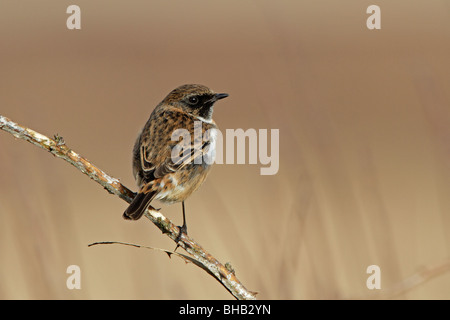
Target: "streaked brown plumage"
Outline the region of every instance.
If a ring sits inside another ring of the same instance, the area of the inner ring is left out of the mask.
[[[124,212],[124,218],[135,220],[139,219],[154,199],[167,203],[183,202],[183,227],[186,229],[184,215],[184,201],[201,185],[208,175],[215,153],[215,131],[217,127],[212,117],[214,103],[218,100],[227,97],[229,94],[218,94],[203,85],[189,84],[178,87],[168,94],[161,103],[157,105],[136,141],[133,152],[133,172],[137,183],[140,189],[134,200]],[[189,149],[177,159],[172,159],[172,149],[179,144],[178,140],[172,142],[172,134],[177,129],[186,129],[190,134]],[[203,137],[194,137],[194,127],[197,120],[197,127],[200,123]]]

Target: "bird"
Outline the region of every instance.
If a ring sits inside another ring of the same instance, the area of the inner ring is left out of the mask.
[[[142,130],[138,136],[134,145],[132,160],[133,174],[139,189],[137,194],[123,214],[124,218],[130,220],[138,220],[148,208],[156,210],[151,204],[154,199],[169,204],[182,202],[183,224],[180,228],[179,237],[183,233],[187,234],[187,230],[185,210],[185,200],[202,185],[209,173],[215,157],[217,131],[218,127],[212,117],[215,103],[219,100],[230,96],[226,93],[216,93],[206,86],[198,84],[185,84],[174,89],[156,106]]]

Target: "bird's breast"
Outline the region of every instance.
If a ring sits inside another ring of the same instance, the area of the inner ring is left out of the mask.
[[[209,143],[205,152],[203,156],[203,163],[202,161],[203,166],[208,167],[214,163],[216,155],[216,146],[218,131],[218,129],[214,128],[212,128],[208,130],[209,134],[206,134],[206,137]]]

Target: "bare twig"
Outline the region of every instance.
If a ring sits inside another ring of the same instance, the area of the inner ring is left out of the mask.
[[[117,241],[103,241],[101,242],[95,242],[88,245],[89,247],[97,245],[108,245],[115,244],[134,247],[137,248],[141,248],[153,250],[163,252],[167,254],[170,259],[172,255],[174,255],[181,258],[182,259],[187,263],[191,262],[192,263],[205,271],[210,275],[217,280],[218,280],[211,272],[210,270],[206,268],[203,264],[198,261],[190,256],[177,252],[164,249],[147,246],[145,246],[129,243]]]
[[[52,153],[55,156],[68,162],[102,186],[109,192],[130,203],[134,197],[135,193],[121,184],[119,180],[108,175],[94,165],[88,160],[67,147],[62,137],[55,135],[53,139],[18,124],[5,117],[0,115],[0,129],[10,133],[17,138],[25,140]],[[182,248],[192,255],[196,265],[200,266],[221,283],[236,299],[249,300],[254,300],[256,293],[247,290],[240,282],[235,275],[234,270],[225,266],[205,250],[189,236],[182,234],[179,244]],[[162,232],[175,241],[179,233],[179,228],[157,210],[147,210],[145,216],[155,224]]]

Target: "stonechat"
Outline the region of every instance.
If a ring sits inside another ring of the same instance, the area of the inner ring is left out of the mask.
[[[216,124],[212,117],[215,102],[228,96],[226,93],[216,93],[206,86],[195,84],[187,84],[179,87],[170,92],[156,107],[136,140],[133,151],[133,173],[139,188],[137,195],[123,214],[124,219],[138,220],[148,207],[153,208],[150,204],[152,200],[156,199],[169,204],[181,202],[183,211],[183,225],[179,233],[187,233],[184,202],[204,181],[209,173],[215,155],[217,128]],[[189,142],[184,141],[183,147],[177,149],[180,145],[179,139],[174,139],[174,133],[178,130],[189,134],[182,136]]]

